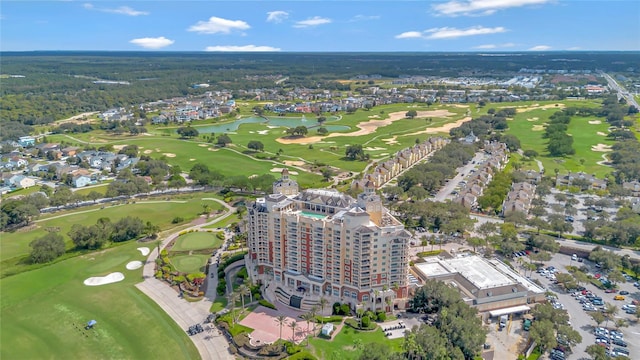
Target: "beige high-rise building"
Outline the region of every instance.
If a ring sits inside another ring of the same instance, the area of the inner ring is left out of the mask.
[[[356,199],[332,189],[312,189],[299,192],[297,183],[289,178],[286,169],[282,174],[282,178],[274,183],[274,193],[258,200],[248,207],[247,231],[249,252],[246,258],[248,272],[254,282],[265,284],[280,302],[295,308],[306,310],[318,305],[320,297],[327,299],[330,307],[333,302],[349,303],[354,307],[361,305],[365,308],[390,311],[394,307],[405,308],[408,295],[408,272],[409,266],[408,251],[410,235],[401,223],[390,214],[374,191],[374,183],[366,183],[363,192]]]

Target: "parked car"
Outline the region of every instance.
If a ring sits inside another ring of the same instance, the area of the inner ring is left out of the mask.
[[[621,295],[616,295],[615,297],[614,295],[614,300],[621,301],[625,300],[625,296]]]
[[[623,290],[618,293],[621,295],[627,295],[630,293],[627,291]]]

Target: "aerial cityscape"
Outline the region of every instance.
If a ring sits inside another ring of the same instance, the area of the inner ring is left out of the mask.
[[[520,359],[583,360],[640,358],[640,69],[640,3],[554,0],[338,1],[3,2],[0,15],[0,359],[128,359],[513,360]]]

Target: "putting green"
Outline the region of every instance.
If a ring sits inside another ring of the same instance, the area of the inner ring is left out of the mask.
[[[179,236],[172,248],[172,250],[177,251],[184,251],[204,249],[211,249],[219,247],[221,245],[222,241],[217,238],[214,232],[193,232],[183,235]]]
[[[209,259],[209,255],[183,255],[179,256],[171,257],[171,262],[179,272],[188,273],[202,272],[204,270],[204,266]]]

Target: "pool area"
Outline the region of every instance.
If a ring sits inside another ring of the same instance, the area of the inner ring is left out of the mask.
[[[272,117],[268,118],[256,117],[250,117],[223,124],[200,126],[195,126],[200,133],[212,133],[219,134],[229,132],[237,131],[241,124],[262,124],[270,126],[293,128],[299,126],[304,126],[312,130],[321,126],[315,118],[309,119],[304,117],[298,118],[286,118]],[[338,125],[329,125],[328,123],[339,120],[339,117],[330,117],[321,125],[329,131],[345,131],[350,129],[350,126]]]
[[[322,214],[318,214],[310,212],[305,211],[301,211],[300,214],[302,216],[318,219],[322,219],[326,217],[328,215]]]

